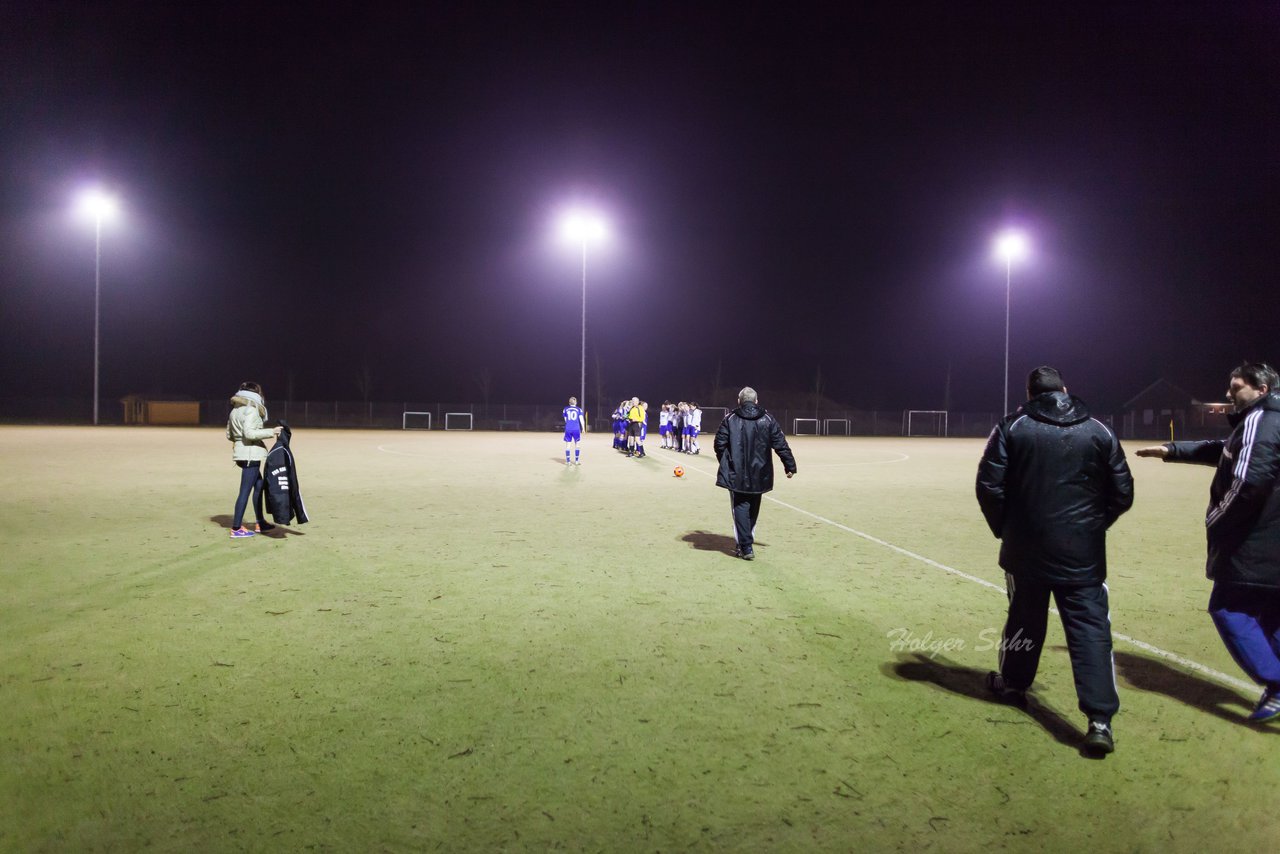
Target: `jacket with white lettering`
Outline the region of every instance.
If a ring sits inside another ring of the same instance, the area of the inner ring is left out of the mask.
[[[1062,391],[1039,394],[1001,421],[991,433],[978,470],[975,494],[992,533],[1002,540],[998,564],[1011,574],[1054,586],[1079,586],[1103,583],[1107,575],[1106,531],[1133,503],[1133,479],[1118,440],[1110,429],[1090,416],[1083,401]]]
[[[290,449],[291,429],[283,422],[279,422],[282,429],[276,442],[267,454],[264,477],[266,482],[267,508],[277,524],[290,524],[296,515],[299,525],[309,522],[300,492],[295,462]]]
[[[1242,412],[1228,415],[1233,431],[1226,440],[1191,441],[1166,443],[1169,452],[1165,462],[1185,462],[1216,466],[1206,517],[1207,553],[1206,576],[1222,583],[1274,589],[1280,588],[1280,490],[1274,489],[1280,470],[1280,395],[1269,393]]]

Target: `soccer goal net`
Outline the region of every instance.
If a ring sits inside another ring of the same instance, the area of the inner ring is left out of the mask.
[[[818,419],[814,418],[795,418],[793,421],[793,435],[798,436],[803,436],[808,435],[813,436],[820,435],[820,423]]]
[[[851,427],[851,423],[849,419],[840,419],[830,418],[823,421],[823,434],[829,436],[846,436],[850,435]]]
[[[924,410],[910,410],[903,413],[903,435],[908,436],[948,436],[948,411]]]
[[[453,412],[444,414],[444,428],[446,431],[451,430],[460,430],[469,431],[473,429],[473,417],[471,412]]]
[[[431,412],[404,411],[402,418],[402,429],[420,429],[431,430]]]

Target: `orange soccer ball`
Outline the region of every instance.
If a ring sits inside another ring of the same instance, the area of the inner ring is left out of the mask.
[[[674,476],[678,478],[683,477],[686,471],[680,466],[676,466],[674,469]]]

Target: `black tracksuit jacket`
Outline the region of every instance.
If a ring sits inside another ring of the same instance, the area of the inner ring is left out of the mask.
[[[1216,466],[1205,520],[1208,549],[1206,576],[1222,583],[1275,589],[1280,587],[1280,492],[1275,489],[1280,472],[1280,397],[1270,392],[1243,412],[1228,415],[1233,431],[1226,440],[1166,443],[1169,453],[1165,462],[1188,462]]]
[[[1103,583],[1107,571],[1105,538],[1107,529],[1133,504],[1133,479],[1118,440],[1110,429],[1090,416],[1083,401],[1064,392],[1048,392],[1035,397],[1001,421],[991,433],[978,470],[976,489],[978,502],[993,534],[1002,540],[999,563],[1009,574],[1052,586],[1081,586]]]
[[[309,522],[299,488],[295,461],[290,449],[291,429],[281,421],[282,431],[266,457],[265,475],[268,510],[278,524],[290,524],[296,515],[299,525]]]

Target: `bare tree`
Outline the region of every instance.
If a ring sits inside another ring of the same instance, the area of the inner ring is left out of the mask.
[[[361,368],[357,372],[355,377],[357,388],[364,401],[367,402],[371,399],[373,389],[372,370],[367,353],[362,360]]]
[[[481,367],[475,373],[474,380],[482,398],[486,416],[488,415],[488,410],[492,391],[493,381],[493,377],[491,369],[487,367]]]
[[[824,387],[821,368],[820,364],[816,370],[814,382],[814,394],[815,418],[819,418],[822,392]]]

